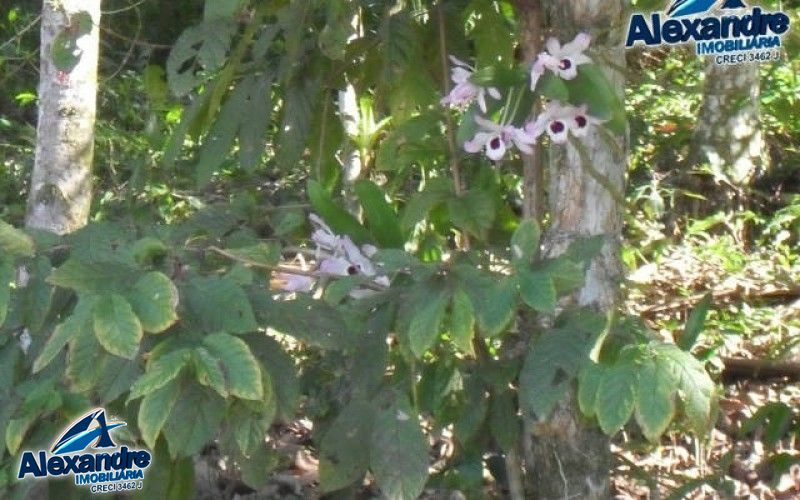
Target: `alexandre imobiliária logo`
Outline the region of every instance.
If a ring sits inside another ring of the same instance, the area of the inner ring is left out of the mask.
[[[646,47],[682,45],[694,42],[697,55],[712,56],[717,64],[735,64],[776,60],[780,58],[781,37],[790,29],[791,18],[783,11],[766,11],[757,6],[748,8],[742,0],[672,0],[665,12],[656,12],[649,14],[636,13],[631,16],[626,39],[627,49],[642,43]]]
[[[37,452],[25,451],[22,455],[17,479],[23,479],[30,474],[37,479],[73,475],[76,485],[89,487],[91,493],[120,492],[130,490],[141,489],[145,470],[152,463],[152,454],[146,450],[132,450],[125,446],[119,448],[111,437],[111,431],[125,425],[125,422],[107,422],[105,409],[95,409],[71,424],[54,443],[49,453],[43,450]]]

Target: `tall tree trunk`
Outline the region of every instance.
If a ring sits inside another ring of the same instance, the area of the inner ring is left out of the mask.
[[[760,86],[759,63],[751,63],[736,65],[716,65],[711,57],[706,64],[703,99],[693,137],[691,158],[694,164],[708,164],[712,171],[722,175],[715,180],[718,185],[722,179],[722,190],[700,184],[701,192],[715,192],[710,209],[742,210],[746,208],[747,195],[746,189],[759,171],[765,164],[764,150],[760,125],[760,108],[759,104]],[[696,206],[695,215],[708,212]]]
[[[592,235],[606,235],[606,242],[599,257],[590,266],[583,288],[576,293],[574,302],[603,312],[615,307],[622,271],[620,259],[620,242],[623,209],[608,190],[592,178],[584,167],[578,150],[571,145],[552,147],[550,152],[548,201],[551,223],[543,238],[543,254],[549,257],[561,254],[576,237]],[[588,423],[581,417],[572,393],[556,407],[551,421],[533,424],[527,433],[526,468],[527,483],[532,490],[528,496],[543,499],[581,498],[608,498],[608,479],[611,462],[609,441],[595,424]],[[552,34],[563,42],[571,40],[579,32],[588,32],[592,37],[591,57],[602,69],[620,97],[624,98],[624,80],[625,54],[623,44],[623,31],[626,25],[624,2],[620,0],[562,0],[544,5],[544,16]],[[613,136],[614,147],[595,129],[581,142],[588,154],[593,166],[619,193],[623,193],[628,143],[627,134]],[[523,35],[524,44],[538,43],[537,38]],[[533,23],[523,18],[522,25],[529,28]]]
[[[99,43],[100,0],[44,0],[42,10],[38,125],[35,159],[28,202],[26,223],[28,227],[47,230],[59,234],[68,233],[85,225],[88,219],[91,201],[91,168],[93,153]],[[78,50],[66,49],[79,57],[73,68],[64,67],[64,55],[54,56],[53,44],[60,46],[66,35],[74,37]],[[80,34],[81,28],[79,21],[84,14],[74,15],[85,11],[91,18],[91,30],[85,34]]]

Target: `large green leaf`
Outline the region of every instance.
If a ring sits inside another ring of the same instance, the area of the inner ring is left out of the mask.
[[[496,212],[495,202],[490,193],[476,189],[471,190],[460,196],[454,196],[448,200],[448,207],[450,216],[454,226],[467,232],[479,238],[483,238],[494,223]]]
[[[319,477],[321,491],[329,492],[344,488],[363,477],[370,462],[369,448],[365,448],[366,440],[373,435],[374,421],[375,417],[373,406],[363,400],[354,400],[344,407],[325,433],[320,443]]]
[[[293,337],[297,340],[322,349],[345,350],[354,347],[357,340],[357,333],[348,326],[339,310],[324,301],[316,300],[304,295],[298,295],[295,299],[286,301],[273,301],[268,298],[262,297],[262,303],[258,304],[259,317],[277,331]]]
[[[377,483],[386,498],[394,500],[416,499],[421,494],[428,476],[428,445],[420,427],[417,415],[405,398],[399,398],[398,400],[377,412],[374,423],[370,448],[370,467]]]
[[[661,344],[654,347],[656,355],[656,362],[662,365],[678,383],[679,393],[684,405],[684,413],[692,428],[699,434],[705,434],[713,423],[712,418],[713,403],[716,397],[715,385],[701,363],[690,354],[671,344]]]
[[[453,190],[452,183],[446,179],[442,178],[435,178],[426,182],[425,186],[423,190],[411,196],[403,211],[401,222],[402,228],[407,231],[411,229],[419,222],[426,218],[431,210],[437,206],[447,201],[452,195]]]
[[[83,331],[91,328],[92,313],[94,306],[94,298],[82,298],[71,314],[63,322],[56,326],[52,334],[45,344],[35,361],[34,361],[32,370],[35,374],[40,371],[50,363],[67,343]]]
[[[283,96],[282,119],[279,136],[275,142],[279,147],[275,160],[278,167],[288,171],[293,168],[303,156],[311,129],[311,125],[314,113],[321,94],[319,82],[316,78],[297,77],[293,79],[284,86],[285,91]]]
[[[124,293],[133,283],[138,276],[136,269],[129,265],[118,261],[94,261],[90,262],[71,257],[59,267],[53,271],[47,279],[48,283],[64,288],[72,289],[78,292],[106,295],[110,293]]]
[[[518,268],[528,267],[532,262],[533,258],[538,254],[541,232],[539,225],[532,219],[525,219],[520,224],[515,231],[511,240],[511,257],[512,263]]]
[[[33,256],[35,249],[33,240],[23,231],[15,228],[4,221],[0,220],[0,250],[3,254],[7,254],[13,256]]]
[[[138,280],[127,295],[128,300],[142,325],[143,331],[157,333],[164,331],[177,320],[176,308],[178,303],[178,290],[167,276],[159,272],[150,272]]]
[[[599,364],[589,363],[581,371],[579,376],[578,395],[578,402],[581,412],[588,417],[593,417],[596,413],[596,409],[597,391],[605,373],[605,366]]]
[[[383,248],[402,248],[405,241],[399,223],[398,218],[392,207],[386,200],[382,190],[376,185],[370,181],[365,180],[356,183],[355,190],[364,211],[364,216],[377,244]]]
[[[555,286],[552,279],[549,274],[541,270],[531,271],[524,269],[519,269],[518,275],[520,295],[523,301],[530,307],[538,311],[545,313],[551,313],[555,310],[557,298]]]
[[[98,299],[93,309],[93,328],[98,341],[109,353],[128,359],[133,359],[139,351],[139,345],[143,335],[142,326],[129,303],[121,295],[111,294]]]
[[[91,319],[87,321],[86,328],[78,331],[69,342],[69,350],[66,374],[78,391],[85,391],[95,386],[102,371],[100,360],[107,356],[106,352],[100,345],[92,329]]]
[[[264,397],[264,388],[262,384],[262,373],[258,362],[253,355],[248,346],[242,339],[225,333],[218,333],[204,338],[203,343],[209,351],[213,355],[221,362],[226,378],[229,393],[242,399],[259,400]]]
[[[186,29],[175,42],[169,55],[166,67],[170,89],[177,96],[183,96],[221,67],[225,61],[236,26],[235,20],[218,18]]]
[[[0,257],[0,326],[2,326],[6,319],[9,304],[11,296],[11,286],[14,280],[15,271],[14,266],[12,261],[4,257]]]
[[[639,386],[637,390],[636,408],[635,417],[646,438],[652,442],[657,442],[670,423],[675,413],[675,398],[676,381],[668,367],[654,359],[649,359],[639,367]]]
[[[521,422],[517,414],[516,398],[514,393],[510,390],[505,390],[498,394],[494,394],[492,398],[489,413],[490,430],[498,445],[506,452],[513,450],[518,445],[518,441],[521,430]]]
[[[157,439],[179,395],[181,385],[178,380],[172,379],[166,385],[156,390],[149,393],[143,398],[139,407],[137,422],[142,438],[150,449],[155,449]]]
[[[409,344],[412,352],[418,357],[422,357],[427,350],[432,346],[440,332],[440,325],[444,315],[446,307],[450,297],[446,290],[433,285],[429,288],[425,286],[415,298],[416,305],[409,325],[408,334]]]
[[[577,318],[560,318],[556,328],[544,333],[531,344],[519,376],[520,381],[519,396],[521,409],[528,414],[533,414],[541,419],[548,418],[558,401],[563,398],[570,386],[573,379],[589,361],[589,354],[601,334],[604,323],[601,316],[597,325],[581,326]]]
[[[309,180],[307,190],[310,201],[315,211],[336,233],[349,235],[356,243],[363,243],[370,240],[369,232],[348,212],[343,208],[335,203],[330,196],[319,183],[313,180]]]
[[[168,443],[170,455],[174,458],[181,456],[191,456],[199,453],[206,444],[212,440],[217,433],[221,422],[224,417],[226,407],[224,401],[214,393],[204,390],[195,384],[189,383],[184,383],[182,388],[165,425],[163,433]]]
[[[181,348],[159,356],[148,364],[146,372],[135,382],[131,389],[128,397],[128,401],[144,396],[163,387],[172,380],[176,379],[184,367],[191,360],[191,351],[187,348]]]
[[[639,381],[639,374],[636,365],[633,361],[626,360],[617,363],[606,370],[597,390],[595,406],[598,421],[602,430],[608,435],[612,435],[622,428],[632,415],[636,401],[637,386]]]
[[[197,381],[202,385],[207,386],[215,390],[218,394],[224,398],[229,395],[221,362],[206,349],[202,347],[197,347],[193,350],[192,357]]]
[[[186,303],[192,314],[191,321],[204,331],[211,333],[223,331],[230,333],[244,333],[256,330],[258,326],[256,322],[250,302],[247,296],[241,287],[228,277],[211,276],[209,277],[195,277],[190,280],[186,292]]]
[[[453,293],[451,305],[450,332],[454,343],[458,348],[467,353],[474,353],[472,342],[475,332],[475,320],[474,309],[467,294],[460,288]]]
[[[253,333],[242,337],[248,344],[255,357],[269,372],[272,385],[272,392],[275,396],[279,416],[290,421],[294,416],[300,394],[300,389],[294,360],[277,341],[263,333]]]
[[[511,277],[493,277],[481,274],[475,269],[461,265],[457,271],[463,281],[462,288],[470,298],[481,334],[486,337],[491,337],[500,334],[512,319],[516,311],[517,290],[516,285],[516,280]]]

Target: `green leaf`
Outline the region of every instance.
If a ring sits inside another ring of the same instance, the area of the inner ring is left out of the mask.
[[[605,366],[592,363],[585,366],[581,371],[579,376],[578,393],[578,402],[581,412],[588,417],[593,417],[596,413],[597,390],[605,374]]]
[[[259,400],[264,397],[264,388],[262,384],[262,373],[258,362],[245,342],[239,338],[225,333],[220,333],[205,337],[202,342],[208,349],[221,363],[225,374],[229,393],[242,399]]]
[[[192,354],[192,359],[195,369],[196,379],[200,384],[214,389],[221,397],[226,398],[229,394],[226,386],[225,375],[223,372],[221,362],[203,347],[196,347]]]
[[[414,313],[409,326],[408,334],[411,351],[418,357],[422,357],[427,350],[432,346],[440,332],[440,325],[450,296],[444,289],[432,287],[418,296]]]
[[[150,272],[142,277],[134,284],[133,289],[126,295],[145,332],[153,333],[163,332],[177,320],[176,308],[178,303],[178,290],[167,276],[159,272]]]
[[[316,79],[312,78],[296,77],[284,85],[285,92],[283,97],[282,120],[278,137],[274,143],[279,145],[278,151],[275,160],[278,167],[288,171],[294,167],[304,154],[311,127],[313,116],[319,100],[321,87]]]
[[[564,396],[571,385],[571,381],[590,360],[589,355],[602,331],[587,331],[565,321],[566,324],[548,331],[543,334],[531,344],[519,376],[520,382],[519,396],[521,409],[528,414],[535,415],[541,420],[548,417],[556,405]]]
[[[435,178],[426,182],[424,189],[420,192],[415,194],[410,198],[403,211],[401,222],[402,228],[407,231],[414,227],[416,224],[426,218],[431,210],[432,210],[438,205],[448,200],[452,194],[452,183],[443,178]]]
[[[5,435],[6,447],[11,455],[16,455],[29,429],[35,423],[37,415],[27,415],[29,416],[9,420],[5,430]]]
[[[231,19],[217,19],[185,29],[171,49],[166,66],[169,85],[173,93],[179,97],[183,96],[210,76],[224,64],[232,37],[236,29],[236,23]]]
[[[608,435],[612,435],[621,429],[632,415],[636,400],[637,385],[639,381],[639,374],[634,361],[624,360],[606,369],[598,387],[595,406],[598,421],[603,432]]]
[[[271,396],[265,401],[257,403],[237,401],[229,409],[227,419],[232,430],[236,444],[242,454],[249,455],[258,448],[263,448],[265,437],[274,418],[276,409],[275,402]]]
[[[267,298],[261,306],[259,313],[272,328],[297,340],[322,349],[341,350],[346,350],[355,346],[357,336],[347,324],[338,309],[323,301],[316,300],[299,294],[294,300],[284,301],[273,301]]]
[[[329,492],[344,488],[362,478],[365,473],[370,462],[370,456],[369,449],[365,449],[365,438],[373,435],[374,413],[373,406],[363,400],[354,400],[347,405],[336,418],[326,432],[320,443],[319,476],[321,492]]]
[[[546,272],[538,271],[519,270],[518,275],[520,295],[523,301],[530,307],[540,312],[547,313],[551,313],[555,311],[557,296],[555,286],[552,279]]]
[[[83,331],[90,327],[90,322],[94,305],[94,299],[81,299],[74,309],[71,315],[66,318],[63,322],[56,326],[52,334],[45,344],[39,355],[34,362],[32,369],[33,373],[37,373],[47,366],[59,353],[64,346]]]
[[[13,262],[3,256],[4,257],[0,257],[0,326],[2,326],[6,319],[11,295],[11,286],[15,280],[15,270]]]
[[[361,244],[370,240],[369,232],[348,212],[343,208],[335,203],[330,196],[319,183],[313,180],[309,180],[307,189],[310,202],[316,212],[331,228],[336,233],[349,235],[357,243]]]
[[[448,200],[448,208],[451,219],[454,226],[467,232],[479,238],[483,238],[494,223],[496,212],[495,203],[491,194],[481,190],[471,190],[461,196],[454,196]]]
[[[156,445],[157,439],[172,410],[173,406],[177,400],[179,395],[181,386],[178,381],[173,379],[162,387],[149,393],[143,398],[139,407],[137,421],[141,436],[144,441],[150,449],[154,449]]]
[[[71,340],[67,362],[67,376],[72,381],[75,388],[80,391],[85,391],[95,386],[102,370],[102,365],[99,361],[108,355],[98,342],[91,327],[91,315],[84,329],[79,331]]]
[[[271,392],[275,395],[278,415],[285,420],[291,420],[294,416],[300,394],[300,389],[297,374],[293,359],[276,340],[262,333],[254,333],[241,336],[248,344],[257,360],[268,369],[272,386]]]
[[[199,453],[205,445],[211,441],[217,433],[221,422],[225,415],[226,406],[224,401],[214,393],[202,389],[195,384],[184,384],[164,427],[164,435],[168,443],[170,455],[174,458],[191,456]]]
[[[511,277],[497,277],[482,275],[478,271],[468,267],[459,267],[458,272],[464,284],[461,288],[465,291],[470,298],[481,334],[485,337],[492,337],[501,333],[512,319],[516,310],[517,291],[516,286],[516,280]]]
[[[100,298],[94,306],[93,317],[93,328],[98,341],[109,353],[128,359],[133,359],[138,352],[143,333],[142,326],[130,305],[121,295],[111,294]]]
[[[204,4],[203,15],[205,21],[221,18],[232,18],[248,3],[247,0],[206,0]]]
[[[356,183],[355,190],[363,209],[365,218],[376,243],[383,248],[402,248],[405,241],[399,223],[398,218],[392,207],[386,200],[383,191],[371,181],[363,180]]]
[[[716,395],[715,385],[701,363],[690,354],[671,344],[661,344],[654,347],[658,363],[663,363],[674,379],[678,381],[678,387],[680,391],[680,396],[684,404],[684,412],[689,423],[696,432],[701,435],[705,434],[713,423],[711,412]]]
[[[661,363],[656,360],[648,360],[639,368],[639,385],[637,393],[635,418],[646,438],[655,444],[667,428],[675,413],[675,406],[674,395],[676,387],[676,381],[667,366]]]
[[[0,250],[3,254],[7,254],[13,256],[25,256],[29,257],[34,255],[35,249],[34,243],[30,236],[21,230],[15,228],[4,221],[0,220]]]
[[[699,302],[692,311],[687,319],[683,334],[677,339],[676,344],[685,351],[690,351],[695,344],[703,328],[707,314],[712,304],[713,296],[709,291]]]
[[[199,328],[209,333],[224,331],[230,333],[244,333],[253,331],[258,328],[250,302],[242,288],[228,277],[211,276],[209,277],[195,277],[189,281],[186,291],[186,303],[192,314],[191,320]]]
[[[492,398],[489,413],[489,420],[491,432],[501,449],[507,452],[516,448],[521,430],[521,422],[517,415],[516,398],[514,393],[510,390],[506,390],[498,394],[495,394]]]
[[[474,354],[474,350],[472,342],[475,332],[475,319],[474,310],[468,296],[463,290],[459,288],[453,294],[451,306],[450,331],[454,344],[465,353]]]
[[[128,397],[128,401],[147,395],[163,387],[172,380],[176,379],[184,367],[191,360],[191,351],[187,348],[181,348],[162,355],[149,363],[145,373],[133,384]]]
[[[239,139],[239,159],[242,167],[246,172],[251,172],[259,165],[266,146],[268,129],[272,115],[272,106],[270,89],[272,82],[271,75],[263,75],[259,77],[247,78],[239,86],[249,83],[243,90],[246,94],[244,98],[248,106],[245,114],[242,115],[242,120],[238,135]]]
[[[547,72],[538,79],[535,93],[548,99],[563,102],[568,102],[570,93],[564,80],[560,77],[551,72]]]
[[[386,498],[393,500],[401,500],[418,498],[424,488],[428,475],[428,446],[419,424],[418,417],[405,398],[400,398],[393,404],[377,412],[373,429],[370,450],[370,467],[377,483]]]
[[[520,224],[515,231],[511,240],[511,252],[512,262],[516,268],[528,267],[532,262],[533,258],[538,254],[541,231],[538,224],[532,219],[525,219]]]
[[[64,288],[72,289],[78,292],[105,295],[112,293],[123,293],[132,284],[138,275],[137,271],[132,267],[117,261],[103,261],[85,262],[76,258],[70,258],[59,267],[53,271],[46,281],[51,284]]]

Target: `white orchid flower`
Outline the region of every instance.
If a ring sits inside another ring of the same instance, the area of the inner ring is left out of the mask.
[[[531,69],[531,90],[535,90],[538,81],[545,71],[549,70],[566,80],[574,79],[577,75],[577,67],[582,64],[590,63],[591,59],[583,53],[590,46],[591,36],[585,33],[579,33],[572,41],[562,46],[558,40],[551,37],[546,42],[547,51],[539,54]]]
[[[510,146],[515,146],[521,151],[527,154],[532,154],[532,150],[531,145],[535,143],[537,137],[522,129],[509,125],[501,125],[479,116],[475,116],[474,120],[483,130],[479,132],[470,140],[464,143],[464,149],[470,153],[476,153],[484,148],[487,156],[494,161],[499,161],[503,157]]]
[[[282,272],[276,274],[274,278],[277,287],[286,292],[296,292],[307,293],[311,291],[316,281],[314,277],[303,275],[292,274],[288,272]]]
[[[550,101],[543,112],[538,116],[536,120],[525,125],[525,130],[528,134],[537,136],[546,131],[554,143],[560,144],[567,143],[569,132],[578,137],[584,137],[588,132],[589,126],[605,122],[588,114],[586,104],[579,107],[563,104],[558,101]]]
[[[485,113],[487,109],[486,98],[487,93],[493,98],[497,100],[501,98],[501,94],[496,87],[482,87],[472,82],[471,78],[475,70],[473,67],[453,56],[449,56],[454,65],[451,71],[451,78],[455,86],[451,89],[450,93],[441,100],[441,104],[453,108],[460,109],[464,109],[476,100],[481,111]]]

